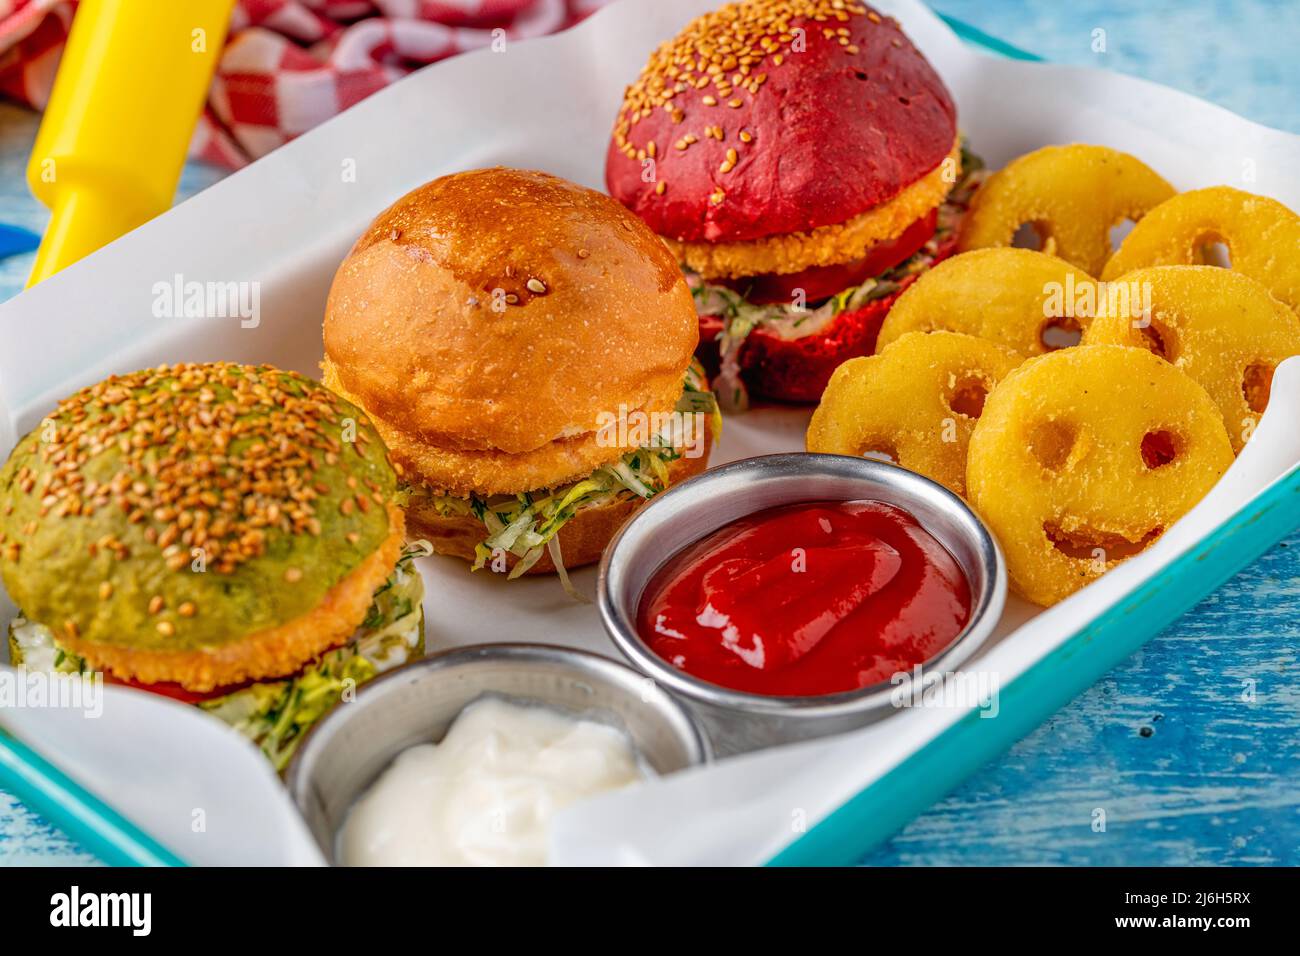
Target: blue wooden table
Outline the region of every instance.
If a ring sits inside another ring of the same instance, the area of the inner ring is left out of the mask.
[[[1300,652],[1300,534],[1267,554],[1037,731],[868,858],[868,864],[1036,864],[1040,865],[1300,864]],[[1300,4],[1292,0],[1169,0],[1132,4],[1103,0],[1039,0],[933,0],[935,8],[1052,61],[1102,66],[1182,88],[1270,126],[1300,132],[1300,60],[1293,49],[1300,34]],[[45,212],[27,196],[21,174],[37,123],[29,113],[0,106],[0,222],[42,229]],[[0,864],[81,863],[93,860],[34,814],[0,792]],[[30,266],[30,255],[0,261],[0,300],[18,291]],[[215,170],[191,165],[181,186],[184,196],[220,178]],[[1097,808],[1105,811],[1105,832],[1093,830]],[[1105,30],[1105,51],[1095,52],[1097,30]]]

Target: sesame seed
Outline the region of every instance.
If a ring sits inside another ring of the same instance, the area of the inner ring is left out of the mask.
[[[853,18],[868,16],[876,23],[881,19],[856,0],[748,0],[742,3],[730,3],[689,23],[684,30],[654,51],[639,78],[627,88],[613,134],[616,149],[634,160],[640,151],[653,155],[648,146],[631,142],[632,128],[660,105],[670,113],[673,123],[681,123],[695,104],[711,108],[725,101],[728,108],[740,108],[744,101],[732,93],[743,90],[755,96],[769,75],[760,69],[781,67],[797,32],[847,43],[854,28]],[[715,89],[694,100],[687,94],[711,86]],[[674,147],[683,150],[680,139]],[[716,133],[707,134],[720,140]]]
[[[526,284],[527,289],[536,294],[541,295],[547,293],[547,287],[542,281],[536,278],[529,278]]]
[[[101,600],[107,600],[113,595],[113,586],[111,582],[105,581],[100,584],[99,589],[99,596]]]
[[[337,465],[343,419],[357,413],[315,382],[265,366],[178,363],[107,379],[66,398],[50,416],[57,424],[53,440],[43,445],[32,466],[19,470],[10,491],[38,497],[37,504],[56,521],[81,521],[99,508],[113,507],[135,526],[145,546],[158,549],[168,569],[178,572],[190,564],[189,547],[204,546],[211,570],[226,574],[266,553],[269,533],[321,534],[316,502],[332,493],[329,486],[309,477],[323,463]],[[110,534],[85,545],[92,557],[104,550],[125,561],[132,549]],[[364,429],[352,446],[359,455],[374,436]],[[97,460],[108,456],[108,470]],[[360,417],[362,429],[373,427]]]
[[[160,612],[164,606],[164,599],[159,595],[155,595],[150,600],[148,606],[148,612],[150,615],[154,615]]]
[[[294,567],[290,567],[284,571],[284,579],[289,583],[297,583],[303,578],[303,572],[301,569]]]
[[[188,618],[195,616],[196,612],[196,606],[193,602],[187,601],[181,604],[178,609],[178,613],[182,616]]]
[[[656,195],[663,195],[666,190],[666,183],[661,180],[656,183],[655,190]]]
[[[172,637],[175,633],[175,627],[173,623],[164,619],[155,626],[158,633],[165,637]]]

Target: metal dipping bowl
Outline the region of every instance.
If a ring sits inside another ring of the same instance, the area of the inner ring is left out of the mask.
[[[874,499],[906,509],[952,554],[969,580],[973,611],[965,629],[944,650],[923,664],[927,670],[954,670],[974,653],[996,627],[1006,599],[1007,577],[1004,559],[993,537],[973,511],[957,496],[931,480],[891,464],[870,459],[798,452],[745,459],[708,471],[657,496],[640,509],[611,542],[601,563],[596,596],[603,625],[626,659],[658,683],[689,702],[707,725],[716,752],[726,754],[841,732],[865,725],[895,711],[891,698],[898,684],[887,682],[845,693],[798,697],[767,696],[729,689],[694,677],[658,656],[641,638],[636,627],[637,610],[648,582],[670,557],[724,525],[764,509],[799,502]]]
[[[609,724],[625,732],[644,762],[661,775],[708,761],[711,749],[696,719],[679,702],[643,676],[615,661],[585,652],[542,644],[490,644],[451,650],[409,664],[360,687],[354,700],[337,706],[307,734],[285,773],[287,787],[327,859],[336,864],[336,838],[352,805],[402,751],[414,745],[440,741],[457,715],[468,705],[488,695]]]

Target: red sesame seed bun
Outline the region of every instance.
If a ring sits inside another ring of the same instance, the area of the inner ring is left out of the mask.
[[[839,224],[888,203],[939,166],[952,151],[957,137],[955,104],[935,71],[893,21],[852,0],[754,0],[726,6],[692,22],[681,34],[658,49],[637,81],[628,89],[607,154],[606,181],[609,192],[670,241],[712,243],[750,241]],[[654,180],[642,173],[654,159]]]

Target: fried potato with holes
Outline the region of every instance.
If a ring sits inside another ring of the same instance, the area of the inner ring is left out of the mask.
[[[880,349],[909,332],[945,330],[976,336],[1006,346],[1027,356],[1041,354],[1056,346],[1044,339],[1053,329],[1065,334],[1086,329],[1096,308],[1099,286],[1092,277],[1059,258],[1036,251],[1016,248],[992,248],[969,251],[944,261],[922,274],[898,299],[883,322],[877,341]]]
[[[871,452],[885,454],[902,466],[932,479],[960,495],[965,493],[966,450],[970,435],[990,389],[1024,360],[1022,355],[1001,345],[952,331],[905,334],[878,355],[852,359],[842,364],[833,375],[812,418],[806,440],[808,451],[859,456]]]
[[[1300,353],[1300,317],[1250,277],[1213,266],[1158,266],[1129,273],[1114,281],[1149,293],[1149,315],[1138,297],[1131,297],[1129,310],[1097,317],[1084,339],[1089,344],[1109,343],[1146,348],[1178,367],[1200,384],[1218,406],[1235,452],[1240,453],[1268,403],[1273,371],[1282,360]]]
[[[1157,265],[1206,264],[1208,248],[1219,242],[1227,248],[1230,268],[1260,281],[1272,294],[1300,314],[1300,216],[1278,201],[1221,185],[1192,191],[1172,197],[1155,208],[1137,225],[1106,264],[1101,276],[1109,280],[1138,268]]]
[[[1149,211],[1175,194],[1171,185],[1135,157],[1104,146],[1074,144],[1045,147],[1017,158],[989,178],[977,192],[963,224],[959,245],[960,251],[1011,245],[1021,225],[1032,225],[1041,240],[1041,250],[1066,260],[1094,276],[1099,276],[1111,252],[1110,229],[1126,220],[1140,221]]]
[[[1000,540],[1014,589],[1030,601],[1046,607],[1058,602],[1149,545],[1202,498],[1233,462],[1233,451],[1217,407],[1203,388],[1186,374],[1146,350],[1116,345],[1085,345],[1029,359],[993,389],[970,439],[967,469],[968,500]]]

